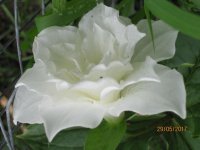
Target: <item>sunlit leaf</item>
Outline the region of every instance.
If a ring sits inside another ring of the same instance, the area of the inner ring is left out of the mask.
[[[145,6],[156,16],[172,26],[176,28],[182,32],[195,38],[200,39],[200,17],[191,13],[184,11],[169,2],[170,1],[164,0],[145,0]]]

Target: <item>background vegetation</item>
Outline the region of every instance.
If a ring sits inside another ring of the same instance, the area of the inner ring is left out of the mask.
[[[183,74],[186,86],[187,94],[187,120],[182,120],[172,113],[165,113],[149,117],[146,116],[140,117],[127,113],[127,125],[126,134],[117,149],[120,150],[180,150],[198,150],[200,146],[200,91],[200,4],[200,0],[112,0],[98,0],[98,2],[104,2],[106,5],[114,7],[119,10],[121,15],[129,17],[134,24],[144,18],[156,20],[161,19],[180,31],[176,44],[177,50],[174,59],[160,62],[172,68],[175,68]],[[22,61],[24,70],[31,67],[34,63],[31,49],[33,40],[39,31],[49,26],[56,25],[62,26],[71,24],[76,26],[82,16],[91,9],[96,6],[96,0],[62,0],[62,5],[55,0],[51,1],[45,1],[46,7],[44,16],[41,15],[41,0],[34,1],[24,0],[18,0],[19,12],[20,46],[22,53]],[[5,116],[2,112],[8,97],[9,97],[20,74],[19,66],[16,48],[14,30],[13,0],[1,0],[0,3],[0,99],[1,117],[6,127]],[[48,143],[42,125],[21,125],[14,129],[15,148],[19,150],[48,150],[82,150],[87,140],[88,133],[91,135],[90,130],[84,129],[64,130],[58,134],[52,143]],[[103,147],[105,143],[112,142],[115,147],[117,141],[109,141],[116,137],[120,137],[120,132],[124,123],[117,127],[109,127],[103,123],[92,136],[94,140],[99,141],[98,137],[105,140],[100,142],[95,142],[95,150],[110,150],[109,148]],[[156,132],[158,126],[180,126],[187,127],[186,132]],[[5,142],[0,134],[0,149],[7,149]],[[88,144],[92,145],[91,140]],[[115,133],[119,130],[119,134]],[[99,133],[105,133],[103,135]]]

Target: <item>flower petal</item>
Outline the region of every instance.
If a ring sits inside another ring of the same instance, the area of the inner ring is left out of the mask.
[[[115,79],[116,81],[120,81],[124,76],[133,70],[132,66],[129,64],[123,64],[122,62],[118,61],[115,61],[111,62],[111,63],[107,65],[103,64],[100,64],[95,66],[90,70],[89,74],[85,75],[84,79],[95,81],[100,79],[101,78],[109,77]]]
[[[111,78],[103,78],[96,81],[83,81],[79,83],[74,85],[69,89],[71,93],[72,92],[84,93],[82,94],[86,95],[92,99],[93,99],[93,103],[94,101],[98,101],[100,100],[101,92],[105,89],[113,87],[116,88],[120,88],[118,82]]]
[[[144,35],[143,33],[140,33],[134,25],[129,25],[123,21],[121,19],[118,11],[110,7],[108,7],[102,4],[99,4],[93,9],[85,15],[83,17],[79,23],[79,27],[80,31],[84,33],[84,35],[94,35],[94,31],[92,30],[95,26],[99,26],[104,32],[108,34],[109,33],[113,36],[115,40],[112,44],[114,47],[115,51],[114,52],[116,53],[112,53],[113,51],[109,49],[103,49],[109,53],[105,53],[107,54],[111,53],[110,59],[105,59],[104,61],[108,60],[112,61],[113,59],[112,55],[114,55],[115,61],[116,59],[116,55],[118,60],[123,60],[123,62],[125,58],[129,60],[128,61],[132,58],[133,49],[135,45]],[[109,38],[104,36],[105,38],[103,39],[108,39],[108,41],[103,42],[100,47],[104,47],[109,46],[110,42]],[[95,38],[95,35],[91,37]],[[98,45],[95,46],[98,47]]]
[[[84,17],[80,20],[79,25],[80,30],[86,34],[91,32],[91,30],[93,27],[94,23],[95,23],[101,27],[102,29],[107,31],[111,33],[118,38],[120,38],[120,36],[123,36],[125,31],[125,25],[123,24],[118,20],[119,16],[119,12],[116,10],[110,7],[108,7],[102,4],[98,4],[96,7],[83,16]]]
[[[33,44],[33,48],[34,58],[36,62],[39,59],[43,61],[46,61],[50,54],[49,53],[48,48],[52,46],[52,45],[56,45],[66,43],[70,43],[74,45],[76,45],[75,44],[77,40],[77,28],[72,26],[61,27],[55,26],[51,26],[53,27],[49,27],[41,31],[35,39]]]
[[[64,81],[56,78],[49,73],[48,72],[46,67],[43,62],[39,61],[36,63],[35,63],[33,67],[25,72],[18,81],[15,87],[25,86],[29,89],[43,95],[51,95],[53,96],[60,95],[62,90],[63,91],[70,87],[70,83]],[[74,78],[71,78],[71,82],[72,80]],[[69,77],[70,79],[70,76]]]
[[[42,95],[39,94],[23,86],[18,88],[15,96],[14,107],[13,118],[14,116],[14,123],[17,124],[17,122],[26,123],[32,123],[30,124],[37,123],[42,123],[42,120],[39,113],[39,106],[42,100]]]
[[[33,44],[33,48],[34,58],[36,62],[41,61],[45,64],[49,71],[51,73],[55,75],[60,78],[67,80],[67,78],[65,78],[65,74],[71,74],[71,76],[76,76],[81,75],[82,71],[87,69],[88,63],[84,57],[80,49],[81,41],[82,40],[78,29],[74,27],[70,26],[64,27],[60,27],[54,26],[56,27],[50,27],[41,31],[37,37],[35,39]]]
[[[83,40],[82,47],[82,51],[86,58],[92,63],[97,64],[103,59],[104,55],[108,55],[108,53],[112,53],[112,57],[115,57],[108,61],[112,61],[116,56],[114,49],[114,44],[115,40],[112,34],[108,32],[107,31],[102,29],[98,24],[94,23],[92,27],[90,32],[86,34]]]
[[[45,129],[49,142],[53,141],[52,140],[58,132],[64,129],[74,127],[79,127],[94,128],[98,126],[101,122],[104,116],[104,112],[105,112],[103,107],[97,104],[94,104],[85,102],[69,103],[64,102],[60,102],[58,103],[43,103],[40,108],[41,113],[45,128]]]
[[[172,70],[166,67],[161,65],[157,65],[156,68],[156,73],[159,75],[161,82],[141,82],[137,84],[134,84],[123,91],[122,95],[122,99],[116,102],[110,109],[110,114],[114,116],[118,116],[124,111],[131,111],[136,112],[142,115],[150,115],[160,113],[166,111],[171,111],[175,113],[181,117],[184,118],[186,117],[186,94],[183,79],[181,75],[181,74],[174,70]]]
[[[145,56],[151,56],[154,60],[159,61],[171,58],[174,56],[175,52],[175,44],[178,32],[178,31],[174,29],[168,25],[161,21],[157,21],[153,22],[152,23],[153,32],[154,36],[155,49],[154,51],[153,45],[152,38],[151,40],[151,35],[148,29],[148,24],[146,20],[143,20],[139,22],[137,26],[139,30],[140,31],[146,33],[146,36],[136,44],[135,51],[132,60],[133,62],[142,61],[147,57]]]
[[[121,82],[122,90],[125,87],[130,85],[136,83],[143,81],[151,81],[160,82],[159,78],[155,71],[156,62],[151,58],[150,57],[146,57],[146,60],[143,62],[135,62],[133,65],[133,69],[132,73],[131,73],[125,78],[123,82]]]

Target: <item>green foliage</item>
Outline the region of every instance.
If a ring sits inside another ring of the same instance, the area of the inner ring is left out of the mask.
[[[198,104],[188,108],[187,113],[188,111],[188,115],[186,121],[185,119],[185,123],[188,127],[192,133],[192,136],[195,137],[199,137],[200,135],[200,129],[199,125],[200,117],[200,108],[199,110],[200,106],[200,103]]]
[[[133,14],[134,12],[135,11],[131,8],[134,6],[135,0],[123,0],[116,6],[116,10],[117,9],[120,11],[121,15],[128,17],[129,16]]]
[[[169,2],[166,0],[145,0],[145,5],[153,14],[161,19],[172,26],[176,28],[182,32],[195,38],[200,39],[200,17],[182,10]]]
[[[199,9],[200,7],[200,1],[198,0],[191,0]]]
[[[155,49],[154,36],[152,26],[151,20],[152,22],[150,12],[148,8],[145,6],[144,5],[144,9],[148,23],[148,27],[150,32],[151,38],[153,45],[154,51],[155,53]]]
[[[109,123],[105,121],[101,123],[101,125],[97,127],[97,128],[90,131],[86,141],[85,148],[85,150],[115,150],[118,145],[123,137],[126,130],[126,125],[124,121],[119,122],[115,123]]]
[[[67,1],[65,0],[52,0],[52,5],[54,12],[62,14],[65,10],[66,9],[66,5]]]
[[[200,40],[200,17],[193,14],[195,12],[193,8],[199,8],[200,4],[198,0],[192,0],[189,2],[186,0],[176,0],[180,8],[165,0],[145,0],[145,8],[141,7],[138,11],[132,9],[136,2],[141,0],[121,0],[116,6],[121,15],[130,17],[133,23],[135,23],[144,18],[146,11],[146,16],[149,21],[149,27],[151,31],[150,13],[151,12],[156,16],[189,36],[180,33],[176,43],[176,52],[175,57],[169,60],[161,62],[161,63],[178,70],[184,77],[187,94],[187,117],[184,121],[175,115],[170,113],[166,113],[150,116],[141,116],[137,114],[132,115],[127,118],[126,122],[122,122],[118,124],[110,124],[104,121],[101,125],[96,128],[91,130],[83,128],[63,130],[55,137],[51,143],[48,142],[42,125],[29,125],[22,134],[15,136],[15,144],[18,150],[24,150],[87,150],[135,150],[198,150],[200,146],[200,128],[199,124],[200,118],[200,49],[200,41],[189,37],[190,36]],[[52,11],[44,16],[41,16],[36,19],[36,24],[38,32],[47,27],[55,25],[62,26],[70,24],[75,24],[77,20],[96,5],[96,0],[73,0],[69,1],[65,0],[53,0]],[[32,56],[28,55],[30,49],[35,35],[37,34],[36,27],[32,26],[29,30],[20,33],[23,61],[28,68],[32,65],[33,61]],[[187,131],[181,132],[157,132],[157,126],[187,126]],[[17,55],[9,52],[5,52],[5,58],[8,59],[17,61]],[[7,8],[3,5],[3,10],[7,12],[7,16],[12,20],[13,16],[9,13]],[[5,67],[0,67],[0,73],[4,72],[8,75]],[[4,78],[0,78],[1,82],[3,82]],[[152,35],[153,40],[153,31],[151,30]]]
[[[32,48],[32,44],[36,35],[37,35],[37,29],[35,26],[30,29],[25,32],[27,33],[23,33],[21,36],[22,40],[23,39],[20,44],[20,47],[22,52],[26,52]]]
[[[164,64],[169,66],[173,68],[175,68],[183,74],[185,80],[187,96],[187,116],[186,120],[179,120],[180,123],[188,126],[188,130],[192,133],[189,137],[189,133],[184,134],[185,137],[186,135],[186,141],[188,138],[191,142],[192,141],[192,137],[199,137],[200,135],[200,128],[199,124],[200,116],[200,108],[199,110],[200,104],[200,75],[200,41],[194,39],[185,35],[181,34],[179,34],[176,44],[177,50],[174,58],[171,59],[163,62]]]
[[[16,135],[15,140],[16,144],[20,149],[24,149],[28,147],[29,149],[34,150],[84,150],[103,150],[101,149],[108,150],[113,150],[117,147],[120,142],[122,137],[123,137],[126,130],[126,125],[124,121],[116,123],[111,124],[103,120],[102,124],[95,129],[89,131],[89,129],[83,128],[74,129],[68,130],[64,130],[58,133],[51,143],[49,143],[46,137],[46,136],[43,125],[29,125],[22,134],[18,135]]]
[[[200,1],[198,0],[177,0],[177,6],[178,4],[181,8],[182,9],[186,11],[193,12],[197,14],[199,14],[200,12]]]
[[[16,136],[16,142],[21,143],[23,142],[25,144],[20,146],[24,147],[28,147],[32,150],[59,150],[83,150],[84,143],[88,133],[88,129],[81,129],[63,130],[63,131],[58,133],[51,143],[49,143],[46,137],[46,136],[43,125],[29,125],[28,127],[23,134],[19,135]]]
[[[86,0],[88,1],[82,0],[68,1],[64,2],[61,0],[62,1],[57,1],[55,0],[53,4],[54,4],[53,7],[55,11],[52,13],[46,16],[41,16],[36,18],[36,24],[38,31],[40,31],[50,26],[62,26],[67,25],[71,23],[84,14],[88,11],[92,9],[96,4],[96,0]],[[60,2],[62,3],[59,3]]]

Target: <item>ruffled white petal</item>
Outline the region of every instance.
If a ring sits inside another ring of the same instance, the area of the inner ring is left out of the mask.
[[[115,116],[119,116],[122,112],[127,111],[131,111],[136,112],[142,115],[150,115],[159,113],[167,111],[171,111],[175,113],[181,117],[181,118],[185,118],[186,116],[186,94],[183,79],[180,73],[177,72],[161,65],[157,65],[156,68],[156,72],[160,78],[161,82],[141,82],[137,84],[134,84],[123,91],[121,100],[116,101],[111,107],[109,111],[111,115]]]
[[[62,90],[62,92],[67,89],[68,89],[70,85],[71,84],[63,80],[58,79],[51,75],[48,71],[43,62],[39,61],[38,62],[34,64],[33,68],[27,70],[18,81],[15,87],[25,86],[29,89],[43,95],[48,95],[57,96],[62,95],[61,92]],[[72,77],[70,81],[74,81]]]
[[[144,35],[143,33],[140,33],[134,25],[128,25],[127,21],[124,22],[119,16],[119,12],[116,10],[112,8],[106,6],[102,4],[99,4],[93,9],[85,15],[83,17],[79,23],[79,28],[82,33],[87,37],[92,35],[93,39],[97,37],[93,35],[98,35],[99,34],[95,34],[96,30],[93,30],[97,27],[105,32],[104,36],[104,42],[100,42],[101,44],[101,48],[107,47],[107,49],[104,49],[105,53],[104,52],[105,58],[103,56],[101,63],[107,63],[113,60],[129,61],[131,59],[135,45]],[[105,36],[106,34],[110,34],[114,37],[114,41],[110,39],[110,36]],[[114,46],[114,52],[112,47],[108,48],[108,45],[110,45],[111,40],[112,42],[112,46]],[[93,43],[94,47],[98,48],[98,44]],[[94,52],[91,54],[95,55]],[[90,54],[88,53],[88,55],[92,55]],[[99,60],[100,58],[96,59]]]
[[[43,61],[47,61],[50,54],[48,48],[52,46],[52,45],[56,45],[60,44],[69,43],[75,45],[76,45],[78,35],[77,37],[78,32],[76,28],[72,26],[68,26],[64,27],[53,26],[45,29],[41,31],[35,39],[33,44],[33,48],[34,58],[36,62],[39,58],[40,59]],[[66,50],[67,52],[67,49]]]
[[[67,102],[69,103],[64,102],[61,102],[57,103],[43,103],[40,108],[42,117],[44,123],[46,134],[48,138],[49,142],[51,141],[58,132],[64,129],[74,127],[79,127],[94,128],[98,126],[101,122],[104,116],[105,111],[103,107],[100,105],[92,103],[86,102],[76,102],[78,103],[72,102]]]
[[[136,83],[143,81],[151,81],[160,82],[160,80],[158,76],[155,71],[156,62],[151,58],[150,57],[146,57],[146,60],[143,62],[135,62],[133,65],[133,70],[125,79],[124,77],[124,81],[121,82],[122,90],[125,87],[130,85]]]
[[[135,51],[132,60],[134,62],[140,61],[144,61],[147,55],[153,58],[154,60],[159,61],[171,58],[174,56],[175,52],[175,44],[177,37],[178,31],[166,24],[160,20],[158,21],[152,22],[152,27],[154,36],[155,50],[154,50],[150,32],[149,32],[147,20],[143,20],[139,22],[137,26],[139,30],[140,31],[146,33],[146,36],[136,44]]]
[[[38,123],[42,123],[42,120],[39,111],[39,106],[42,100],[43,96],[33,91],[32,91],[24,86],[22,86],[18,88],[15,96],[14,107],[13,117],[14,119],[14,123],[17,124],[17,122],[26,123],[31,123],[29,124]]]
[[[103,78],[107,77],[115,79],[116,81],[120,81],[122,78],[133,70],[133,67],[129,64],[123,64],[122,62],[118,61],[114,61],[107,65],[103,64],[101,64],[97,65],[92,68],[91,69],[89,73],[90,74],[85,75],[84,78],[85,79],[95,81],[100,79]]]
[[[119,85],[114,79],[110,78],[103,78],[96,81],[83,81],[79,83],[72,86],[69,90],[72,92],[78,92],[82,93],[87,96],[93,100],[93,102],[96,101],[98,102],[100,100],[100,96],[102,92],[103,91],[109,88],[118,88],[119,90],[120,86]]]
[[[81,37],[77,28],[70,26],[66,26],[68,27],[50,27],[46,29],[45,29],[41,32],[39,34],[35,39],[33,44],[33,48],[34,58],[36,62],[41,61],[45,64],[49,72],[54,75],[65,80],[69,80],[66,76],[76,77],[78,80],[82,74],[84,70],[86,70],[89,64],[88,63],[87,59],[85,59],[80,49],[81,43]]]
[[[79,23],[79,29],[86,34],[89,33],[91,33],[91,29],[93,28],[94,23],[98,24],[101,28],[107,31],[108,31],[118,38],[120,38],[120,34],[123,35],[125,30],[125,25],[124,25],[118,20],[119,16],[119,12],[116,10],[112,8],[106,6],[102,4],[98,4],[96,7],[86,14],[83,17]]]
[[[103,59],[104,55],[111,55],[111,60],[108,61],[111,61],[116,58],[116,56],[114,48],[115,39],[111,33],[107,32],[107,31],[102,29],[98,24],[94,23],[91,29],[90,28],[90,32],[85,34],[84,37],[83,42],[81,48],[82,48],[82,52],[87,59],[92,63],[97,64]]]

